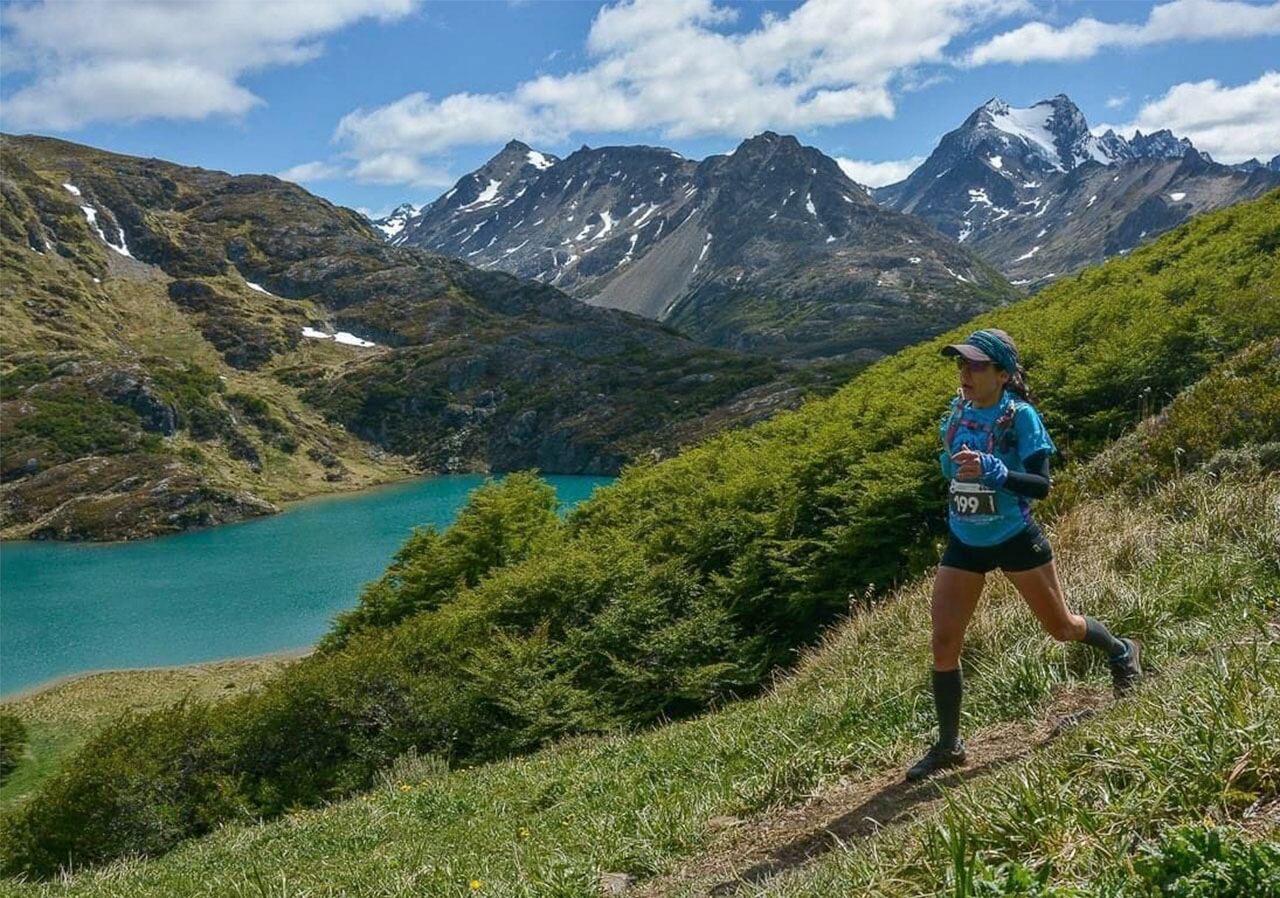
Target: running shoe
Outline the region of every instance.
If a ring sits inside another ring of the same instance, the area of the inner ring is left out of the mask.
[[[1118,698],[1131,693],[1137,686],[1143,675],[1140,664],[1141,642],[1121,636],[1121,641],[1126,644],[1128,649],[1127,653],[1116,660],[1110,662],[1114,694]]]
[[[936,742],[921,759],[914,764],[906,773],[906,780],[911,781],[917,781],[923,779],[940,770],[961,765],[966,761],[966,751],[964,742],[961,738],[953,745],[944,745]]]

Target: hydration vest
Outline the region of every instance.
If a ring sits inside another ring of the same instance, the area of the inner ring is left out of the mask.
[[[1004,403],[999,414],[993,424],[989,425],[982,421],[971,420],[978,430],[985,432],[986,438],[986,447],[984,451],[989,454],[1007,454],[1016,449],[1017,437],[1014,427],[1014,419],[1017,411],[1028,403],[1008,397]],[[952,399],[949,414],[945,426],[944,449],[949,456],[952,451],[953,439],[960,426],[967,403],[962,396],[958,395]]]

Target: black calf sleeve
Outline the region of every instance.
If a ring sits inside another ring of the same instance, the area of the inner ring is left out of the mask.
[[[1090,616],[1085,616],[1086,632],[1082,641],[1103,651],[1110,658],[1115,658],[1127,652],[1127,646],[1109,632],[1103,624]]]
[[[962,670],[958,668],[951,671],[932,671],[932,685],[939,724],[939,743],[945,745],[954,745],[959,739],[960,712],[963,683]]]

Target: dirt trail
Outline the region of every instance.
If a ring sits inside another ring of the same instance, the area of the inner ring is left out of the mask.
[[[902,769],[891,769],[869,779],[840,781],[810,797],[805,804],[751,820],[712,818],[711,827],[718,832],[705,850],[670,873],[648,881],[627,893],[628,898],[662,898],[697,895],[719,898],[736,894],[742,885],[756,885],[786,871],[798,868],[848,841],[873,835],[878,829],[905,823],[924,815],[940,803],[943,789],[992,773],[1007,764],[1021,760],[1063,732],[1090,717],[1111,701],[1110,690],[1099,687],[1077,687],[1057,695],[1042,720],[987,728],[967,740],[968,761],[964,767],[919,783],[904,782]]]

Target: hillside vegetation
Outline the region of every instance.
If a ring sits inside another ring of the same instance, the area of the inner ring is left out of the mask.
[[[479,493],[459,536],[416,536],[321,648],[253,695],[212,706],[193,704],[123,721],[101,734],[3,823],[5,870],[48,874],[70,858],[79,865],[132,853],[155,854],[231,819],[275,815],[365,788],[381,768],[411,749],[460,764],[501,758],[567,735],[621,730],[697,711],[754,691],[839,615],[935,563],[943,488],[935,469],[936,425],[956,377],[936,352],[970,326],[876,364],[834,396],[739,433],[719,436],[664,463],[633,467],[560,523],[536,511],[548,488],[530,478],[512,477]],[[1248,381],[1253,388],[1196,394],[1234,396],[1232,411],[1257,426],[1221,425],[1216,446],[1263,465],[1265,444],[1280,441],[1280,418],[1272,415],[1276,336],[1280,334],[1280,193],[1179,227],[1149,247],[971,324],[1002,326],[1020,340],[1049,428],[1071,458],[1084,459],[1210,372]],[[1206,550],[1213,595],[1258,596],[1250,585],[1274,573],[1257,552],[1259,533],[1243,523],[1220,534],[1255,547],[1240,554],[1223,546]],[[862,688],[893,668],[905,689],[925,668],[907,652],[889,652],[887,661],[849,671]],[[1240,494],[1239,520],[1265,522],[1272,498],[1256,491]],[[1048,687],[1048,678],[1018,667],[1007,672],[1014,695]],[[1159,620],[1118,616],[1120,630],[1159,635]],[[1167,416],[1161,427],[1198,430],[1211,415]],[[1184,595],[1178,568],[1164,568],[1171,581],[1144,596]],[[1217,557],[1244,558],[1244,568],[1217,569]],[[1243,349],[1241,375],[1226,364]],[[457,573],[450,584],[432,575],[442,569]],[[900,721],[903,705],[882,710]]]
[[[1267,454],[1255,447],[1233,451],[1140,497],[1086,492],[1051,528],[1062,576],[1074,606],[1144,638],[1153,684],[1132,700],[1101,708],[1101,713],[1032,755],[1013,747],[1002,770],[980,770],[938,804],[928,786],[897,799],[907,820],[816,851],[816,862],[778,862],[752,874],[761,895],[1024,896],[1093,898],[1097,895],[1271,898],[1280,884],[1280,735],[1279,564],[1280,470],[1261,467]],[[598,896],[602,874],[623,872],[642,879],[693,868],[643,896],[705,895],[713,883],[695,876],[700,853],[720,846],[733,829],[846,783],[901,768],[934,726],[927,686],[929,580],[923,578],[836,628],[766,695],[692,720],[638,734],[569,740],[529,756],[453,770],[445,758],[407,752],[386,769],[367,794],[265,825],[236,821],[157,860],[130,859],[54,882],[7,886],[13,896],[173,896],[211,894]],[[966,642],[965,732],[1015,742],[1026,734],[1025,723],[1105,683],[1105,667],[1088,647],[1052,643],[1005,581],[995,578]],[[1135,453],[1148,443],[1137,431],[1125,439]],[[1194,407],[1195,390],[1177,401]]]
[[[54,139],[0,135],[0,308],[4,315],[0,527],[4,535],[58,538],[130,538],[275,511],[272,502],[322,490],[359,486],[415,471],[452,472],[537,468],[548,473],[612,473],[638,453],[666,453],[716,430],[761,420],[812,390],[828,393],[848,366],[794,371],[774,361],[706,347],[647,319],[585,305],[548,286],[478,269],[419,249],[387,247],[362,217],[271,176],[235,175],[109,153]],[[347,331],[374,345],[353,346],[304,336],[304,327],[325,335]]]
[[[26,745],[14,744],[16,768],[7,779],[0,776],[0,810],[16,805],[59,767],[64,758],[82,746],[94,733],[114,722],[124,711],[143,712],[171,705],[187,696],[209,701],[220,700],[257,687],[304,652],[200,663],[186,666],[104,671],[65,678],[55,683],[7,696],[0,704],[0,742],[4,734],[4,720],[16,717],[27,730]]]
[[[272,376],[272,360],[328,371],[350,362],[355,350],[301,337],[301,327],[321,316],[314,304],[255,291],[238,275],[209,276],[200,290],[181,289],[159,268],[113,251],[129,228],[134,255],[146,252],[135,222],[155,213],[129,198],[111,170],[113,156],[58,142],[26,142],[0,137],[0,312],[5,322],[0,344],[0,534],[7,538],[131,539],[275,512],[276,503],[320,491],[357,488],[411,474],[411,466],[354,438],[302,401],[297,390]],[[188,209],[200,202],[192,188],[168,180]],[[99,208],[93,226],[81,206],[92,202]]]

